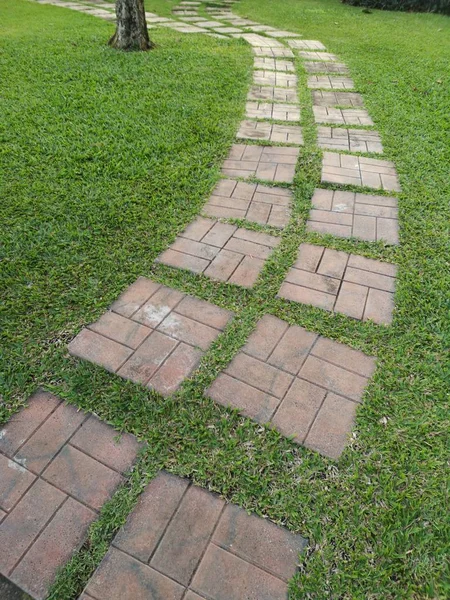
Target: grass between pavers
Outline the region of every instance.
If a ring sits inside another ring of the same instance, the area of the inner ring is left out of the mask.
[[[347,61],[383,138],[387,158],[395,160],[405,189],[401,197],[402,248],[304,234],[304,221],[312,193],[320,178],[320,152],[316,146],[309,94],[304,87],[306,77],[299,66],[305,146],[301,153],[293,218],[254,291],[243,290],[159,265],[152,268],[153,259],[198,212],[217,179],[219,167],[243,113],[252,57],[241,41],[223,42],[203,36],[187,36],[160,29],[152,33],[159,50],[145,55],[117,55],[103,44],[114,27],[90,17],[53,7],[3,3],[4,48],[0,58],[9,76],[4,95],[7,128],[2,132],[6,203],[2,207],[7,229],[4,278],[6,293],[5,388],[1,419],[6,420],[39,384],[148,442],[148,448],[128,482],[105,507],[86,544],[63,571],[50,595],[53,600],[76,598],[147,481],[162,467],[191,479],[237,503],[309,537],[312,547],[291,587],[293,598],[445,598],[449,590],[445,559],[447,526],[445,509],[446,413],[445,397],[446,241],[446,150],[442,116],[450,105],[446,92],[448,55],[428,26],[430,18],[446,24],[444,17],[428,16],[420,23],[409,15],[395,15],[395,23],[406,38],[397,50],[390,14],[363,29],[358,21],[347,38],[343,28],[338,41],[326,37],[336,19],[361,19],[358,9],[322,2],[245,2],[234,9],[265,24],[294,30],[292,11],[297,11],[304,39],[320,39]],[[245,341],[259,317],[267,312],[378,356],[378,369],[365,397],[350,446],[338,463],[325,459],[203,398],[203,391]],[[175,397],[168,400],[67,355],[66,344],[85,323],[93,322],[137,275],[146,275],[235,311],[237,316],[203,359],[200,369]],[[396,320],[389,329],[274,298],[299,245],[305,239],[395,262],[400,265]],[[414,95],[400,77],[399,61],[414,72],[417,88],[431,93]],[[418,66],[413,33],[422,54]],[[369,31],[372,47],[362,49]],[[392,69],[400,83],[392,83]],[[148,2],[147,11],[159,12]]]

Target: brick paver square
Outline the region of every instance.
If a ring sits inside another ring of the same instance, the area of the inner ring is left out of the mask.
[[[224,162],[222,169],[222,173],[228,176],[245,178],[252,177],[273,182],[292,183],[295,175],[295,167],[299,153],[299,149],[291,147],[259,146],[251,146],[243,144],[234,144],[231,149],[228,157]]]
[[[0,524],[0,547],[9,551],[0,552],[0,574],[7,577],[35,599],[42,600],[46,597],[57,571],[83,543],[89,526],[97,516],[97,512],[103,503],[111,497],[122,477],[115,469],[126,472],[135,460],[139,447],[134,437],[124,434],[119,442],[114,440],[118,433],[92,415],[75,411],[74,407],[63,403],[56,397],[45,392],[38,392],[30,398],[29,405],[3,427],[0,437],[0,505],[3,517]],[[43,474],[37,475],[28,470],[29,464],[39,472],[48,464]],[[73,446],[73,442],[78,444],[78,450]]]
[[[255,70],[254,72],[253,81],[255,85],[260,85],[280,87],[287,88],[296,88],[298,79],[296,75],[291,73],[287,73],[267,70]]]
[[[319,41],[315,40],[288,40],[288,44],[293,48],[297,49],[318,50],[326,50],[325,46]]]
[[[188,481],[161,471],[144,491],[123,529],[116,536],[109,551],[87,585],[85,593],[99,600],[147,600],[152,597],[167,600],[202,600],[206,598],[213,600],[260,600],[264,597],[273,600],[287,600],[287,582],[295,574],[299,553],[307,546],[304,538],[255,515],[251,515],[237,506],[227,504],[218,496],[193,485]]]
[[[260,35],[256,33],[244,33],[242,34],[232,34],[232,37],[235,37],[243,39],[252,46],[258,48],[283,48],[283,44],[279,41],[274,39],[270,39],[264,36]]]
[[[304,62],[303,65],[307,73],[324,73],[339,74],[343,75],[349,73],[349,69],[345,64],[341,63],[320,61],[314,61],[310,62]]]
[[[260,140],[299,145],[303,145],[303,137],[301,127],[296,125],[284,125],[252,120],[246,120],[241,122],[239,130],[236,137],[239,139],[245,139]]]
[[[201,27],[212,28],[219,27],[223,27],[223,23],[221,23],[218,21],[208,21],[206,20],[201,22]]]
[[[277,58],[263,57],[255,57],[254,62],[254,69],[271,70],[285,72],[290,72],[294,73],[295,71],[294,63],[291,61]]]
[[[280,243],[280,238],[259,232],[250,231],[230,224],[220,223],[211,219],[198,218],[175,240],[174,244],[159,257],[158,261],[174,267],[186,269],[198,273],[203,273],[211,278],[236,284],[245,287],[252,287],[265,263],[275,247]]]
[[[311,209],[307,225],[307,230],[346,238],[354,237],[369,241],[380,241],[394,245],[399,243],[399,235],[397,199],[393,197],[375,196],[351,192],[316,189],[312,199],[313,208]]]
[[[322,182],[326,182],[344,184],[350,184],[360,186],[365,186],[376,189],[383,189],[389,191],[401,191],[395,166],[392,162],[383,160],[341,154],[335,153],[325,152],[323,157],[322,170]]]
[[[351,92],[330,92],[318,90],[312,92],[313,104],[316,106],[332,107],[337,106],[349,106],[353,108],[363,106],[364,102],[363,98],[359,93]]]
[[[220,333],[231,317],[231,313],[206,302],[161,285],[145,278],[140,278],[127,289],[100,320],[81,331],[69,345],[69,353],[105,367],[123,377],[143,384],[166,396],[178,389],[184,379],[190,375],[198,365],[203,354]],[[177,255],[209,265],[209,261],[202,257],[214,258],[218,252],[210,226],[202,231],[201,222],[197,228],[191,225],[185,232],[190,238],[179,238],[173,246]],[[190,239],[198,256],[182,254]],[[208,233],[211,244],[200,242]],[[135,341],[139,331],[139,341]]]
[[[225,27],[224,26],[220,27],[214,28],[215,32],[225,34],[229,34],[238,33],[242,31],[241,29],[234,27]]]
[[[301,35],[294,32],[279,30],[271,31],[273,30],[265,32],[267,35],[276,38],[284,38],[301,37]]]
[[[291,211],[292,193],[286,189],[242,182],[231,179],[224,179],[219,182],[203,211],[208,217],[218,217],[244,219],[264,225],[268,225],[276,227],[285,227],[289,220]]]
[[[383,153],[383,148],[380,136],[377,131],[353,129],[324,127],[318,127],[318,145],[323,148],[335,150],[341,150],[353,152],[372,153]]]
[[[294,301],[319,307],[331,311],[339,312],[359,320],[370,319],[377,323],[389,325],[391,323],[394,304],[394,295],[396,279],[396,266],[356,255],[302,243],[299,249],[297,261],[289,271],[279,291],[279,296]]]
[[[318,106],[313,106],[314,117],[316,123],[327,123],[337,125],[357,125],[372,126],[374,124],[368,113],[365,109],[358,108],[354,109],[343,109]]]
[[[265,119],[270,119],[284,121],[300,121],[300,109],[297,107],[290,104],[257,102],[247,102],[246,107],[246,116],[250,118]]]
[[[354,83],[352,79],[348,77],[337,76],[319,75],[308,77],[307,84],[309,89],[317,89],[350,90],[354,89]]]
[[[255,330],[242,350],[212,384],[206,393],[215,401],[238,409],[244,414],[259,422],[265,423],[269,422],[284,435],[292,436],[295,441],[333,458],[338,458],[344,448],[352,426],[357,403],[361,402],[362,394],[375,367],[374,359],[348,347],[317,335],[297,326],[290,326],[281,320],[267,314],[259,321]],[[310,260],[315,263],[318,256],[310,255]],[[339,413],[334,414],[334,406]]]
[[[264,100],[272,102],[292,103],[297,104],[299,103],[298,95],[295,89],[281,88],[267,86],[259,86],[253,85],[250,89],[247,99],[250,100]]]
[[[272,48],[264,47],[253,47],[254,53],[258,56],[280,58],[294,58],[294,53],[290,49],[282,47],[270,47]]]
[[[312,61],[316,61],[335,62],[338,60],[336,55],[327,52],[313,51],[301,51],[298,53],[301,59]]]

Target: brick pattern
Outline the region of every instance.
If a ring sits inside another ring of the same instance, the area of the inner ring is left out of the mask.
[[[314,76],[308,77],[307,84],[309,89],[317,89],[350,90],[354,89],[354,83],[352,79],[348,77],[340,77],[336,76],[332,77],[325,75],[321,76]]]
[[[330,62],[320,61],[315,61],[311,62],[304,62],[303,64],[305,69],[307,73],[323,73],[344,74],[348,74],[349,72],[348,68],[345,64],[341,63]]]
[[[264,70],[255,70],[254,73],[253,81],[255,85],[260,85],[280,87],[287,88],[296,88],[297,84],[297,76],[293,74],[274,71]]]
[[[318,246],[302,244],[299,249],[297,261],[288,272],[278,294],[282,298],[319,307],[327,310],[341,313],[353,318],[364,321],[370,319],[376,323],[387,325],[391,324],[394,305],[394,295],[396,280],[396,265]]]
[[[288,44],[293,48],[297,49],[314,50],[326,50],[325,46],[319,41],[315,40],[288,40]]]
[[[271,70],[283,72],[295,72],[294,62],[282,59],[265,57],[255,57],[254,62],[254,69]]]
[[[167,265],[192,271],[196,273],[201,273],[214,279],[246,287],[252,287],[256,281],[267,259],[280,242],[280,238],[259,232],[251,231],[228,224],[202,218],[198,218],[177,238],[170,248],[159,257],[158,261]]]
[[[40,391],[31,397],[28,406],[12,418],[0,432],[0,509],[3,516],[0,527],[0,572],[37,600],[45,598],[58,570],[83,543],[89,526],[97,517],[98,511],[123,480],[123,475],[132,465],[140,448],[134,437],[126,434],[118,442],[116,431],[92,415],[79,411],[50,394]]]
[[[335,153],[325,152],[323,157],[321,182],[326,182],[344,184],[350,184],[360,186],[366,186],[375,189],[383,189],[389,191],[401,191],[395,166],[392,162],[388,161],[363,157],[347,155]]]
[[[269,141],[279,143],[283,143],[299,145],[303,145],[303,138],[301,126],[275,124],[266,122],[250,120],[246,120],[241,123],[236,137],[239,139],[248,139]]]
[[[265,315],[258,323],[255,330],[242,350],[206,392],[209,397],[221,404],[239,409],[245,415],[261,423],[270,423],[285,436],[292,436],[295,442],[304,445],[332,458],[338,458],[343,450],[353,423],[356,407],[361,401],[363,392],[375,368],[374,359],[348,347],[308,331],[298,326],[291,326],[276,317]]]
[[[247,102],[246,107],[246,116],[250,118],[265,119],[270,119],[282,121],[300,121],[300,109],[292,104],[257,102]]]
[[[224,328],[232,314],[209,303],[164,286],[145,278],[140,278],[131,285],[99,320],[81,331],[69,345],[69,352],[73,355],[97,364],[122,377],[147,386],[164,395],[168,395],[176,391],[184,379],[194,371],[204,353]],[[207,256],[206,245],[195,241],[191,244],[196,252]],[[178,248],[190,241],[181,237],[181,242],[173,244]],[[188,257],[194,260],[204,260],[193,256]]]
[[[229,179],[224,179],[219,182],[203,211],[209,217],[216,217],[243,219],[263,225],[269,225],[275,227],[285,227],[289,220],[291,211],[292,193],[288,189],[273,187],[269,187],[259,184],[252,184]]]
[[[252,86],[247,97],[248,100],[264,100],[272,102],[291,103],[298,104],[299,100],[296,90],[285,88],[279,88],[268,86]]]
[[[272,48],[264,47],[253,47],[253,52],[258,56],[280,58],[294,58],[294,53],[287,48],[281,47],[270,47]]]
[[[318,127],[318,145],[323,148],[335,150],[341,150],[353,152],[372,153],[383,153],[383,148],[379,133],[375,131],[343,128]]]
[[[255,33],[250,33],[248,34],[235,34],[231,37],[237,37],[243,39],[252,46],[256,48],[283,48],[283,44],[279,41],[274,39],[270,39],[265,36],[262,36]]]
[[[188,481],[161,471],[146,488],[124,527],[119,531],[103,561],[87,585],[85,592],[98,600],[147,600],[151,598],[169,600],[261,600],[265,598],[272,600],[286,600],[288,592],[287,581],[295,574],[299,553],[307,546],[304,538],[231,504],[227,504],[218,496],[193,485]]]
[[[376,196],[344,191],[336,191],[321,189],[316,189],[312,199],[313,208],[310,212],[306,230],[346,238],[353,237],[369,241],[380,241],[394,245],[399,243],[399,235],[397,199],[393,197]]]
[[[359,108],[355,109],[342,109],[319,106],[313,106],[314,117],[316,123],[326,123],[338,125],[357,125],[372,126],[374,124],[367,111],[364,109]]]
[[[327,52],[307,51],[301,51],[297,54],[299,54],[300,58],[310,61],[317,61],[334,62],[338,61],[336,55]]]
[[[284,38],[301,37],[301,35],[293,32],[282,30],[276,30],[272,31],[273,30],[265,32],[267,35],[276,38]]]
[[[359,93],[351,92],[328,92],[319,90],[312,92],[313,104],[316,106],[332,107],[337,106],[344,106],[359,107],[364,105],[363,97]]]
[[[228,157],[224,162],[222,169],[223,174],[228,176],[245,178],[252,177],[273,182],[292,183],[295,175],[295,167],[299,153],[299,149],[291,147],[259,146],[250,146],[243,144],[234,144],[231,149]]]

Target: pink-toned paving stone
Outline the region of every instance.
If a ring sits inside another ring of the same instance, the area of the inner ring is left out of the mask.
[[[161,471],[144,491],[125,525],[116,536],[109,551],[87,585],[84,593],[98,600],[241,600],[262,600],[287,600],[288,594],[287,582],[295,574],[299,555],[306,546],[306,539],[233,505],[227,504],[218,496],[193,485],[188,481]]]
[[[245,415],[261,423],[270,423],[284,435],[293,437],[294,441],[335,459],[339,457],[344,448],[353,424],[357,404],[361,402],[363,392],[375,367],[374,359],[360,352],[296,326],[291,326],[276,317],[266,315],[259,321],[255,330],[242,350],[212,384],[205,394],[221,404],[238,409]]]
[[[134,437],[126,434],[117,440],[118,433],[111,427],[99,421],[95,416],[76,410],[49,393],[39,391],[30,398],[28,405],[0,430],[0,511],[3,516],[0,520],[0,548],[7,551],[0,552],[0,574],[7,577],[35,599],[44,599],[57,571],[83,543],[89,526],[97,517],[98,511],[106,500],[110,498],[136,459],[139,445]],[[29,470],[30,464],[35,472]]]
[[[341,63],[320,61],[316,61],[312,62],[304,62],[303,65],[307,73],[324,73],[341,74],[341,75],[349,73],[349,69],[345,64]]]
[[[245,287],[252,287],[265,263],[275,248],[280,242],[280,238],[256,231],[251,231],[228,224],[200,217],[186,228],[169,248],[157,258],[159,262],[178,268],[186,269],[198,273],[202,273],[214,279],[231,283]]]
[[[272,102],[292,103],[297,104],[299,103],[298,95],[295,89],[281,88],[267,86],[254,85],[250,89],[247,99],[250,100],[264,100]]]
[[[224,162],[222,169],[222,173],[228,176],[245,178],[252,177],[273,182],[288,183],[292,183],[295,175],[295,167],[299,153],[299,149],[291,147],[263,146],[253,146],[242,144],[234,144],[231,149],[228,157]]]
[[[318,106],[323,106],[328,107],[343,106],[358,107],[363,106],[364,102],[363,98],[359,93],[351,92],[328,92],[326,91],[318,90],[312,92],[313,105]]]
[[[389,191],[401,191],[400,185],[394,163],[389,161],[364,157],[341,154],[337,153],[325,152],[323,157],[321,182],[324,182],[364,186],[375,189],[383,189]]]
[[[370,319],[376,323],[390,325],[394,306],[394,294],[396,282],[396,266],[390,263],[386,263],[356,255],[309,244],[302,244],[299,249],[297,260],[286,276],[278,295],[286,299],[341,313],[353,318],[364,321]]]
[[[237,134],[237,139],[244,139],[261,140],[281,143],[285,143],[299,145],[303,145],[303,137],[301,127],[296,125],[283,125],[260,121],[246,120],[241,122],[239,130]]]
[[[318,127],[318,145],[322,148],[337,150],[341,150],[353,152],[371,153],[383,153],[383,148],[379,133],[375,131],[354,129],[326,127]]]
[[[399,243],[399,234],[397,198],[384,196],[376,196],[351,192],[316,189],[312,199],[313,208],[311,209],[307,223],[307,230],[315,232],[334,235],[340,237],[354,237],[369,241],[380,241],[394,245]]]
[[[221,332],[231,317],[231,313],[209,303],[141,277],[131,285],[99,320],[81,331],[69,345],[69,353],[100,365],[121,376],[154,389],[165,396],[177,390],[185,378],[194,371],[204,353]],[[201,256],[207,254],[206,245],[195,241],[202,232],[201,226],[197,227],[190,226],[186,231],[192,236],[195,249],[201,249]],[[210,250],[211,258],[214,250]]]
[[[285,72],[290,72],[294,73],[295,69],[293,61],[283,59],[266,57],[260,57],[256,56],[254,60],[254,68],[256,69],[271,70]]]
[[[246,116],[250,118],[263,119],[270,119],[284,121],[300,121],[300,109],[292,104],[261,102],[247,102],[246,107]]]
[[[308,77],[307,83],[309,89],[322,89],[329,90],[327,89],[340,90],[350,90],[354,89],[354,83],[352,79],[348,77],[323,75],[316,75]]]
[[[286,226],[290,218],[292,198],[292,192],[288,189],[276,187],[270,187],[259,184],[246,183],[231,179],[223,179],[218,184],[208,202],[203,209],[203,213],[210,217],[217,217],[243,219],[265,225],[280,227]]]
[[[346,109],[332,108],[321,106],[313,106],[313,110],[316,123],[324,123],[338,125],[355,125],[372,126],[374,124],[368,113],[365,109],[358,108],[354,109]]]

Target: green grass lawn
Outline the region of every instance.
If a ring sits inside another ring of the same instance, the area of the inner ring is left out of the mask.
[[[91,530],[89,540],[61,574],[51,596],[52,600],[75,600],[148,480],[162,467],[184,476],[309,538],[311,546],[291,587],[293,599],[443,599],[450,595],[448,566],[449,528],[446,506],[448,456],[449,304],[449,204],[450,22],[445,16],[374,12],[367,14],[333,0],[243,0],[234,10],[259,22],[301,32],[305,39],[319,39],[347,64],[381,134],[387,157],[396,163],[403,189],[400,199],[401,247],[393,250],[382,245],[307,235],[303,227],[313,189],[320,180],[320,152],[315,144],[310,95],[301,90],[305,142],[296,179],[294,217],[254,290],[244,290],[153,264],[155,258],[195,216],[214,185],[243,111],[252,68],[252,52],[243,42],[184,35],[161,29],[150,32],[158,48],[146,54],[122,54],[105,46],[114,25],[69,10],[17,0],[0,0],[0,61],[3,80],[0,97],[2,257],[2,358],[0,422],[6,421],[40,385],[149,442],[131,478],[110,501]],[[260,316],[267,312],[377,356],[378,368],[359,412],[353,440],[337,464],[203,398],[202,392],[245,341]],[[68,356],[66,346],[82,326],[97,319],[126,286],[142,274],[235,311],[236,319],[203,359],[198,371],[173,398],[167,399]],[[396,318],[391,328],[383,328],[274,298],[302,240],[323,241],[329,246],[399,263]],[[146,1],[146,10],[168,15],[175,2]]]

